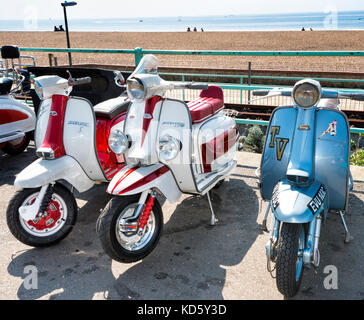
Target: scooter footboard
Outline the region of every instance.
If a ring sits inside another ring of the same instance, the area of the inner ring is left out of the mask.
[[[153,166],[135,168],[127,167],[123,168],[119,173],[114,176],[108,187],[107,192],[113,195],[128,195],[137,194],[149,189],[156,188],[162,192],[169,202],[174,203],[178,201],[182,194],[177,185],[175,179],[170,170],[167,166],[160,164],[152,165]]]
[[[281,222],[292,223],[307,223],[313,220],[314,217],[323,210],[325,214],[328,212],[328,195],[326,187],[322,184],[318,182],[314,182],[307,187],[299,187],[289,184],[287,180],[283,179],[274,187],[271,203],[272,210],[277,220]]]
[[[95,184],[85,173],[77,161],[69,156],[64,156],[58,159],[48,160],[38,159],[20,172],[15,181],[13,186],[20,188],[35,188],[60,180],[65,180],[76,188],[79,192],[83,192],[91,188]]]

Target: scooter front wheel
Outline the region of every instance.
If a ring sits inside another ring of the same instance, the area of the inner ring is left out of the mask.
[[[10,155],[16,155],[22,153],[27,147],[29,145],[31,134],[28,132],[22,137],[18,139],[13,140],[6,143],[6,144],[2,149],[2,151]]]
[[[161,207],[157,199],[155,199],[151,213],[142,233],[138,234],[137,229],[132,229],[133,222],[131,221],[130,227],[125,227],[123,224],[124,219],[132,217],[138,205],[139,195],[123,197],[115,197],[111,199],[102,212],[97,221],[97,232],[103,248],[106,253],[114,260],[125,263],[131,263],[140,260],[150,254],[157,244],[161,234],[163,226],[163,216]],[[137,218],[133,224],[137,227]]]
[[[282,223],[282,226],[278,242],[277,251],[276,274],[276,282],[278,290],[286,297],[292,297],[298,292],[302,279],[304,266],[303,263],[303,253],[305,245],[306,232],[303,224]]]
[[[61,185],[57,184],[53,187],[53,192],[47,207],[41,216],[39,212],[35,219],[27,221],[20,216],[19,209],[22,206],[31,205],[36,199],[40,191],[40,188],[23,189],[18,191],[9,202],[6,215],[7,219],[7,224],[11,232],[18,240],[27,245],[35,247],[45,247],[53,245],[59,242],[67,236],[71,231],[76,221],[77,213],[77,205],[73,196],[69,190]]]

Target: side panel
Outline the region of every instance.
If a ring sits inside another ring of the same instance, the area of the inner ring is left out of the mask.
[[[271,200],[273,189],[280,179],[285,178],[290,157],[291,151],[292,141],[296,124],[297,110],[293,107],[282,107],[274,110],[271,117],[269,125],[267,129],[266,138],[261,163],[261,190],[262,198],[266,200]]]
[[[346,208],[348,193],[348,186],[350,143],[350,138],[349,125],[346,116],[340,110],[326,109],[322,109],[317,112],[316,131],[316,146],[315,169],[316,180],[319,181],[327,186],[329,195],[329,208],[333,210],[342,210]]]
[[[189,109],[187,105],[180,100],[166,99],[163,104],[159,121],[159,126],[158,137],[162,137],[165,135],[169,135],[177,139],[182,142],[182,149],[175,159],[166,162],[166,163],[172,172],[180,189],[186,192],[196,193],[197,192],[191,165],[192,161],[191,156],[192,158],[191,123],[191,119]]]
[[[68,102],[65,116],[64,125],[63,137],[66,154],[77,160],[82,166],[89,178],[93,180],[107,180],[101,168],[98,160],[96,151],[95,122],[94,114],[92,105],[87,100],[80,98],[71,98]]]
[[[34,112],[31,108],[24,104],[18,101],[7,96],[0,96],[0,136],[6,134],[18,131],[25,132],[31,131],[35,129],[35,116]]]

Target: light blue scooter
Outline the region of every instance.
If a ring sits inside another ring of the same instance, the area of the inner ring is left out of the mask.
[[[275,96],[288,96],[293,98],[294,106],[276,108],[272,114],[267,132],[260,170],[260,184],[262,199],[270,201],[263,221],[265,230],[269,210],[273,212],[266,249],[269,271],[273,272],[272,263],[276,264],[276,281],[278,289],[284,296],[290,297],[296,294],[301,284],[304,266],[318,267],[320,261],[319,246],[320,230],[322,221],[331,210],[339,212],[346,232],[345,242],[349,242],[352,238],[348,230],[344,216],[347,208],[349,192],[353,186],[349,165],[350,147],[350,136],[349,125],[346,115],[338,109],[339,98],[364,100],[364,94],[352,94],[331,90],[323,90],[319,82],[309,79],[305,79],[296,83],[293,89],[256,90],[252,94],[265,97]]]

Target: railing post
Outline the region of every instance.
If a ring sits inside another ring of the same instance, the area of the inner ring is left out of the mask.
[[[138,47],[134,49],[136,50],[134,52],[135,60],[135,66],[137,66],[140,62],[143,57],[142,48]]]

